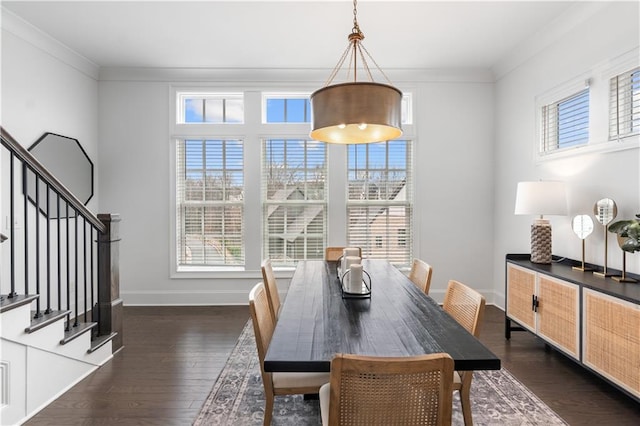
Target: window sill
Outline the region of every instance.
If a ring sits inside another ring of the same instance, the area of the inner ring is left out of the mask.
[[[263,278],[260,270],[246,270],[244,266],[233,267],[229,266],[210,267],[194,266],[182,266],[171,271],[170,278],[175,279],[259,279]],[[274,268],[276,273],[276,278],[290,278],[293,274],[295,268]]]
[[[536,158],[536,163],[541,163],[554,160],[567,158],[582,155],[597,153],[606,153],[640,148],[640,135],[634,135],[623,139],[590,144],[583,146],[560,150],[550,153],[537,153]]]

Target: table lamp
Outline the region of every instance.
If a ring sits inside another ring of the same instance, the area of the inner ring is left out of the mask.
[[[550,181],[538,181],[534,182],[518,182],[515,207],[515,215],[540,215],[531,226],[531,262],[545,264],[550,264],[552,260],[552,237],[551,226],[548,220],[543,217],[545,215],[567,215],[567,210],[566,191],[564,182]]]

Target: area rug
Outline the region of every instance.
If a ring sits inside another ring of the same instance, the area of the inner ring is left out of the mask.
[[[195,421],[193,426],[226,425],[262,425],[265,401],[256,347],[251,322],[249,321],[242,332],[236,345]],[[506,370],[502,369],[497,371],[479,371],[474,373],[471,394],[471,400],[474,425],[505,425],[534,426],[567,425],[561,418]],[[321,425],[318,400],[305,400],[301,394],[291,396],[276,396],[272,421],[273,426],[285,426]],[[453,406],[453,425],[464,425],[457,392],[455,392]]]

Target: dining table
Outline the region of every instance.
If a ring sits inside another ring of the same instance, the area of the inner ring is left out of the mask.
[[[308,260],[298,262],[278,317],[275,329],[264,360],[264,369],[268,372],[329,372],[332,358],[338,353],[347,353],[373,356],[400,357],[445,352],[453,358],[456,370],[500,370],[500,359],[445,311],[433,298],[423,292],[399,269],[384,259],[362,259],[362,265],[366,276],[370,277],[370,295],[360,298],[344,297],[339,276],[339,263],[320,260]]]

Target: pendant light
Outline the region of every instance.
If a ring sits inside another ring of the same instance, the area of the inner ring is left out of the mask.
[[[363,45],[364,34],[360,30],[357,20],[357,0],[353,0],[353,28],[348,37],[349,43],[324,86],[311,94],[310,99],[312,110],[312,129],[310,135],[312,139],[329,143],[344,144],[358,144],[384,141],[396,138],[402,135],[401,124],[401,108],[402,92],[391,85],[390,81]],[[346,70],[348,76],[352,81],[331,85],[348,56],[349,62]],[[385,78],[389,84],[373,82],[373,77],[368,65],[369,59]],[[369,81],[358,81],[358,60]]]

